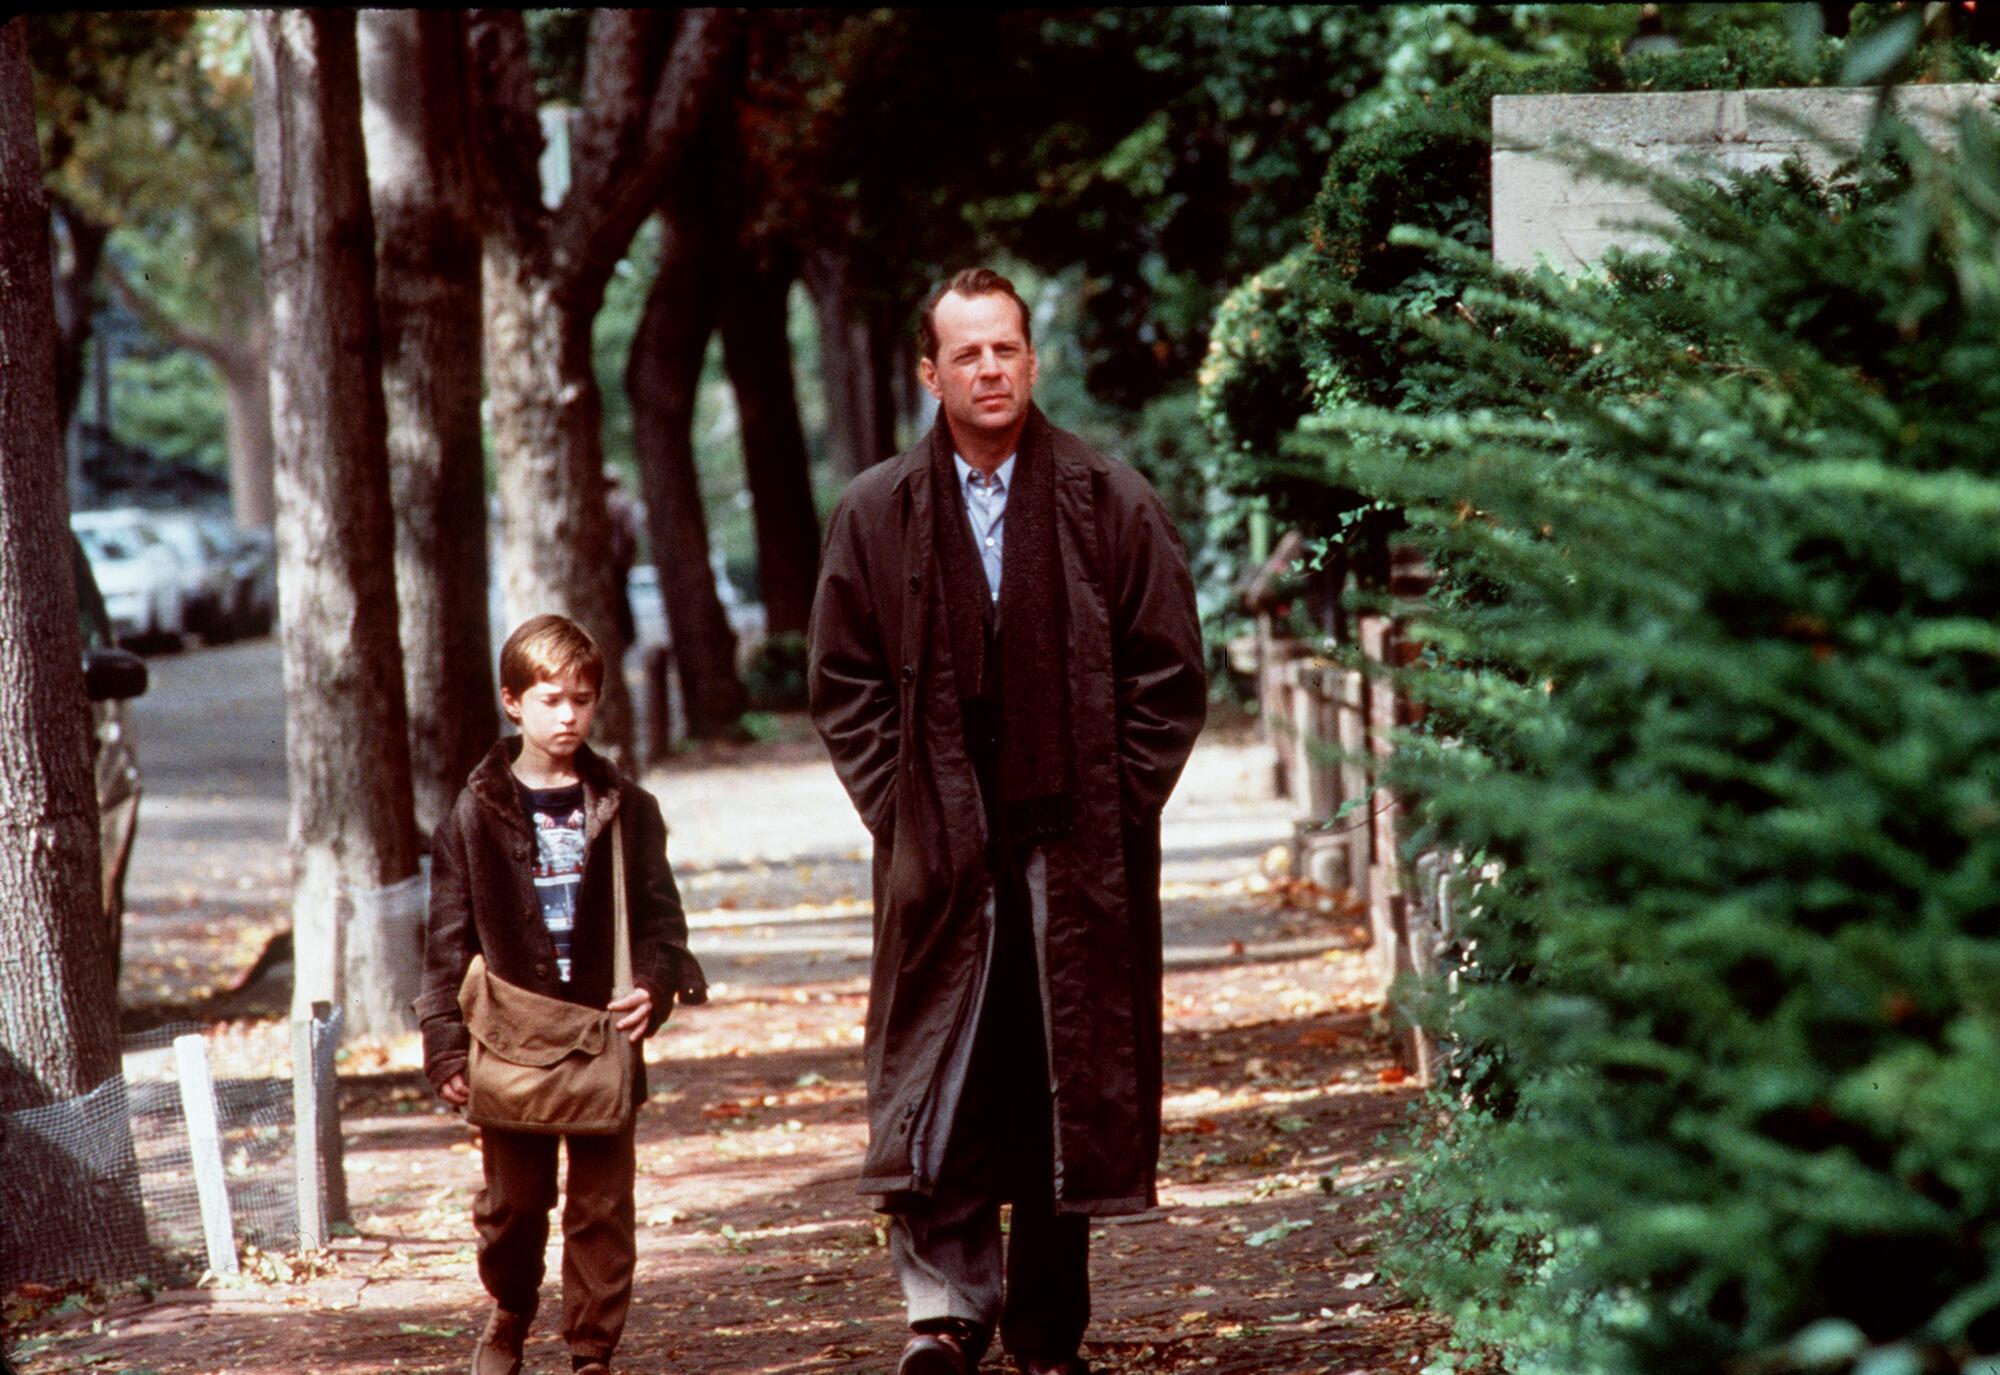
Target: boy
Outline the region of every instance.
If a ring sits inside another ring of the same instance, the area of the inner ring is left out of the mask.
[[[586,745],[606,666],[591,637],[564,616],[544,615],[527,620],[508,637],[500,656],[501,704],[521,734],[501,740],[474,770],[452,811],[434,832],[423,986],[414,1006],[422,1029],[426,1073],[446,1102],[465,1104],[468,1035],[458,1003],[460,984],[475,953],[503,980],[557,999],[611,1010],[632,1044],[635,1112],[646,1091],[641,1041],[665,1021],[674,1001],[705,1002],[705,979],[687,947],[686,920],[665,852],[665,828],[658,801]],[[576,1372],[606,1375],[627,1315],[635,1257],[634,1146],[631,1121],[615,1136],[569,1136],[562,1268],[565,1336]],[[473,1352],[471,1375],[516,1375],[539,1295],[550,1212],[557,1196],[557,1137],[488,1128],[482,1134],[484,1186],[474,1201],[479,1275],[496,1305]],[[624,849],[634,989],[612,1001],[614,911],[612,837],[621,831]]]

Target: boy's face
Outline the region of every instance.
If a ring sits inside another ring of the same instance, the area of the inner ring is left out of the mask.
[[[588,735],[598,703],[598,691],[580,676],[570,675],[560,679],[538,679],[518,698],[503,687],[500,698],[508,717],[518,725],[527,744],[550,757],[564,760],[574,755]]]

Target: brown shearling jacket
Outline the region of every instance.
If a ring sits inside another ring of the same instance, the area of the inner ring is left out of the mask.
[[[621,815],[634,981],[653,996],[649,1036],[667,1019],[675,998],[692,1003],[706,1002],[705,978],[687,947],[686,919],[667,857],[664,820],[657,799],[584,745],[575,760],[585,794],[585,854],[573,942],[572,980],[566,985],[557,976],[554,948],[533,889],[534,833],[519,799],[510,765],[522,747],[517,736],[500,740],[474,770],[452,810],[434,832],[421,992],[413,1004],[422,1031],[426,1076],[439,1087],[466,1067],[468,1036],[458,1004],[458,990],[473,956],[482,953],[495,976],[547,996],[601,1009],[612,997],[612,818]],[[635,1073],[635,1102],[645,1095],[645,1074]]]

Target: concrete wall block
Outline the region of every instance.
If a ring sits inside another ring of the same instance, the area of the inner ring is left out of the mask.
[[[1872,89],[1798,89],[1756,91],[1495,96],[1492,215],[1495,259],[1506,266],[1529,267],[1544,257],[1563,271],[1595,264],[1610,245],[1649,246],[1659,240],[1633,224],[1665,221],[1666,215],[1642,189],[1585,175],[1568,164],[1569,149],[1580,143],[1662,171],[1744,171],[1772,168],[1797,155],[1825,173],[1866,135],[1880,95]],[[1948,147],[1960,111],[1974,103],[2000,107],[2000,85],[1957,84],[1901,88],[1893,94],[1896,107],[1933,141]]]
[[[1582,136],[1593,144],[1636,148],[1657,144],[1693,144],[1719,141],[1728,122],[1741,120],[1741,92],[1608,93],[1499,96],[1493,98],[1492,117],[1495,150],[1530,151],[1553,147],[1567,138]]]

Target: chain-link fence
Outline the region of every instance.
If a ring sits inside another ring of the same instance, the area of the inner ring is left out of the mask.
[[[122,1072],[78,1099],[0,1115],[0,1287],[28,1279],[166,1277],[203,1268],[203,1216],[174,1041],[200,1035],[213,1082],[215,1124],[234,1240],[267,1249],[290,1249],[298,1237],[293,1121],[293,1072],[290,1027],[283,1022],[241,1027],[167,1026],[129,1037],[123,1045]],[[331,1038],[340,1032],[337,1010]]]

